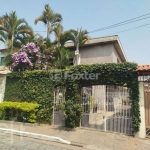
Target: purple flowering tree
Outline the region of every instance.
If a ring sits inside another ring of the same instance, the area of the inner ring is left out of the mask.
[[[41,36],[36,40],[35,44],[36,42],[37,47],[40,47],[40,53],[41,51],[40,56],[40,58],[38,62],[38,69],[43,70],[48,70],[53,68],[55,66],[53,66],[54,64],[53,63],[55,59],[54,55],[55,49],[56,46],[53,44],[52,43],[50,40],[46,39],[45,39]]]
[[[20,70],[22,71],[28,69],[35,70],[33,69],[47,70],[53,68],[53,62],[55,59],[54,54],[55,50],[55,46],[49,41],[45,41],[42,37],[38,37],[40,38],[36,39],[35,43],[31,42],[26,44],[27,45],[22,45],[18,53],[15,53],[11,55],[13,62],[12,67],[14,71],[18,71]]]
[[[19,70],[22,71],[30,68],[33,69],[35,68],[35,65],[38,60],[39,60],[40,56],[39,47],[38,47],[33,43],[28,43],[27,45],[23,45],[19,51],[20,52],[12,54],[12,58],[14,62],[13,61],[12,68],[17,71]]]

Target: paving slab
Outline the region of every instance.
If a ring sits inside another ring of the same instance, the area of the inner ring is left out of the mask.
[[[97,130],[93,130],[81,128],[79,128],[76,130],[70,131],[72,130],[67,130],[66,128],[57,126],[50,125],[32,126],[20,124],[16,124],[14,123],[4,125],[3,126],[3,128],[9,128],[26,132],[30,132],[40,134],[52,136],[59,137],[65,140],[67,140],[73,143],[77,143],[82,146],[89,149],[110,150],[150,150],[150,140],[148,139],[140,139],[125,135],[116,133],[108,133]],[[1,129],[2,127],[2,126],[0,126]]]

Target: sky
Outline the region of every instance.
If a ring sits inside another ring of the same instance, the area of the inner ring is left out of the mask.
[[[34,25],[34,20],[41,15],[44,9],[44,4],[49,4],[52,9],[53,9],[55,13],[59,13],[62,15],[63,19],[62,23],[64,30],[75,29],[82,27],[83,31],[85,28],[88,32],[105,27],[124,21],[143,15],[150,13],[150,0],[90,0],[0,0],[0,16],[4,15],[5,13],[9,13],[13,10],[17,10],[16,11],[18,18],[25,18],[28,23],[36,33],[38,33],[45,37],[46,37],[46,30],[44,24],[40,22],[36,25]],[[136,22],[110,29],[101,31],[94,32],[89,34],[90,38],[94,38],[107,36],[114,35],[118,35],[126,55],[128,61],[138,63],[139,65],[144,64],[150,64],[150,25],[135,29],[124,32],[119,32],[121,31],[133,28],[147,24],[150,24],[150,17]],[[4,46],[0,41],[0,48],[4,48]]]

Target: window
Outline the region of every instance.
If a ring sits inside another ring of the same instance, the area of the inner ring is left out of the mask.
[[[0,65],[3,66],[4,64],[5,57],[1,57],[1,60]]]

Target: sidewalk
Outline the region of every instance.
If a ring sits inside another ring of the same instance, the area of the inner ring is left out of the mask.
[[[101,132],[97,130],[92,130],[88,129],[78,128],[74,131],[68,131],[64,128],[56,126],[44,125],[39,126],[35,125],[36,126],[25,125],[17,123],[8,122],[2,123],[0,121],[0,128],[4,128],[17,130],[27,132],[29,132],[41,134],[63,138],[65,140],[67,140],[76,145],[80,145],[86,148],[97,150],[150,150],[150,141],[149,139],[143,140],[144,139],[139,139],[123,135],[122,134],[112,133]]]

